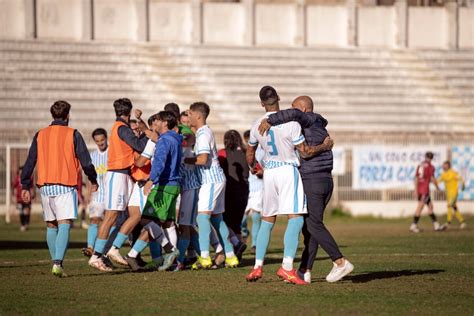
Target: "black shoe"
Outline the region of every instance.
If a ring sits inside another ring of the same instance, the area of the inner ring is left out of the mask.
[[[184,263],[185,266],[190,266],[194,264],[197,260],[197,257],[193,257],[189,258],[185,258]]]
[[[132,271],[137,271],[141,270],[141,268],[136,258],[133,258],[126,256],[123,258],[126,260],[130,267]]]
[[[240,262],[242,258],[242,256],[247,247],[246,243],[240,242],[239,243],[234,249],[235,254],[237,257]]]
[[[147,264],[147,262],[146,262],[142,259],[140,253],[136,258],[136,260],[138,264],[141,268],[145,267]]]

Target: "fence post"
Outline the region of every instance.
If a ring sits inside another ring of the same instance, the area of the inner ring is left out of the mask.
[[[11,198],[11,148],[10,144],[7,144],[6,149],[6,201],[6,206],[5,221],[8,225],[9,224],[11,220],[10,218]]]

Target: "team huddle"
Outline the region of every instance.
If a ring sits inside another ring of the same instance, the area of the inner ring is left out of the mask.
[[[251,128],[245,149],[236,130],[226,133],[225,144],[241,150],[248,175],[247,189],[239,190],[236,181],[227,181],[228,172],[222,168],[214,134],[206,122],[211,110],[205,102],[195,102],[183,113],[175,103],[167,104],[164,110],[143,121],[140,110],[135,110],[135,128],[131,126],[132,104],[129,99],[118,99],[113,103],[116,119],[109,133],[103,128],[95,129],[92,135],[98,149],[89,153],[81,134],[68,126],[71,105],[64,101],[57,101],[51,107],[53,122],[35,135],[21,175],[22,197],[26,204],[31,200],[32,175],[36,165],[44,219],[47,224],[47,243],[53,263],[52,275],[65,277],[63,262],[68,245],[71,225],[78,212],[78,172],[81,168],[88,179],[88,195],[90,221],[87,237],[87,247],[81,250],[89,259],[88,266],[103,272],[112,272],[115,266],[128,267],[133,270],[181,271],[190,267],[195,270],[224,266],[231,269],[238,266],[246,246],[240,228],[243,214],[236,216],[229,211],[231,204],[242,204],[244,209],[253,213],[252,246],[255,252],[255,264],[246,277],[247,281],[256,281],[263,277],[264,259],[277,216],[289,217],[284,239],[284,251],[282,264],[277,274],[283,281],[295,284],[307,284],[311,282],[311,271],[319,245],[324,248],[335,265],[325,279],[329,282],[336,282],[352,271],[354,267],[342,254],[333,238],[323,223],[323,214],[332,193],[332,141],[326,130],[327,121],[313,110],[312,98],[302,96],[295,99],[291,109],[280,111],[278,94],[273,87],[265,86],[260,91],[261,105],[266,112]],[[294,269],[294,263],[301,231],[304,237],[304,248],[299,269]],[[149,246],[152,262],[145,262],[140,255]],[[127,240],[132,248],[125,256],[120,252]],[[213,260],[211,256],[211,247],[217,253]],[[239,159],[228,153],[228,159]]]

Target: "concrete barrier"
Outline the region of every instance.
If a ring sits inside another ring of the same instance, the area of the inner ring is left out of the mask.
[[[244,45],[245,43],[246,22],[245,9],[243,5],[236,3],[205,3],[203,9],[203,35],[204,43],[209,44],[238,45]]]
[[[26,28],[26,5],[25,1],[13,0],[0,0],[0,38],[9,39],[22,39],[26,38],[27,31]]]
[[[474,48],[474,8],[468,8],[464,7],[459,9],[459,48],[470,48],[470,49]]]
[[[334,46],[343,47],[348,45],[348,14],[346,6],[323,6],[309,5],[306,10],[306,21],[307,45],[312,46]]]
[[[391,48],[396,46],[396,13],[394,7],[386,6],[380,6],[378,7],[359,7],[358,12],[358,45],[362,47],[387,47]]]
[[[409,6],[408,39],[408,48],[427,48],[444,49],[448,48],[448,35],[447,14],[445,8],[410,7]]]
[[[297,14],[296,9],[296,5],[292,4],[257,4],[256,7],[255,17],[256,21],[256,44],[259,45],[282,46],[292,46],[296,44],[297,23],[296,18]]]
[[[120,40],[133,41],[146,40],[146,0],[94,0],[94,38],[100,40]]]
[[[192,16],[192,10],[191,3],[185,3],[163,2],[154,0],[150,2],[150,13],[149,20],[150,30],[150,41],[171,42],[187,44],[192,43],[192,31],[193,27]]]
[[[37,37],[43,39],[79,40],[84,39],[84,26],[83,22],[84,18],[84,0],[37,0]]]

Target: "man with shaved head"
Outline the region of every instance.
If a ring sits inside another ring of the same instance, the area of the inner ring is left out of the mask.
[[[310,158],[302,158],[300,171],[307,200],[308,212],[306,216],[303,228],[304,242],[305,247],[302,256],[299,272],[307,283],[311,283],[311,272],[319,244],[326,251],[333,261],[333,268],[326,278],[327,282],[336,282],[352,271],[354,267],[341,253],[335,241],[323,223],[323,217],[324,211],[331,197],[333,189],[333,181],[331,173],[333,168],[333,152],[329,150]],[[261,123],[259,130],[262,135],[273,126],[293,121],[298,122],[301,126],[308,145],[313,146],[323,143],[329,135],[326,129],[328,123],[326,119],[313,111],[314,105],[312,99],[307,96],[299,96],[292,102],[292,109],[280,111],[271,115]]]

